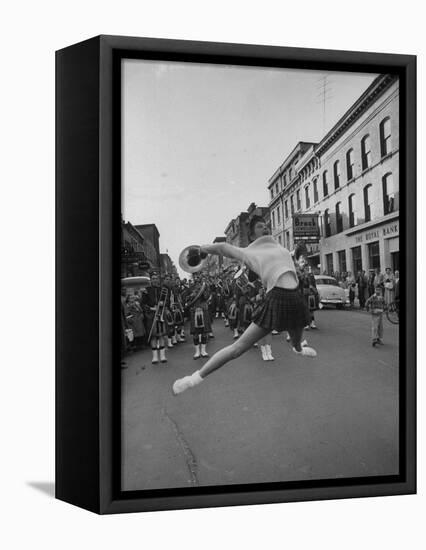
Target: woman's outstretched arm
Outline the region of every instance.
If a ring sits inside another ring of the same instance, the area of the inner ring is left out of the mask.
[[[201,253],[213,254],[218,255],[222,255],[229,258],[233,258],[242,261],[246,260],[245,256],[244,249],[235,246],[228,243],[213,243],[215,244],[201,245]]]

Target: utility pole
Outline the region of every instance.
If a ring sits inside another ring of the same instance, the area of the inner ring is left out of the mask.
[[[317,80],[317,103],[322,104],[322,124],[323,122],[322,134],[324,137],[326,130],[326,124],[327,120],[326,113],[327,102],[332,98],[332,88],[331,86],[332,82],[329,75],[326,74]]]

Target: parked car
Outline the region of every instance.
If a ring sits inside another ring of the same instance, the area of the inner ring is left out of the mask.
[[[334,277],[323,275],[316,275],[315,277],[316,285],[319,296],[319,300],[320,306],[333,305],[338,309],[342,309],[345,305],[349,303],[348,291],[340,287],[338,282]]]

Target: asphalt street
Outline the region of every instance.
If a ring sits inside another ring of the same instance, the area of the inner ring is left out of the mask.
[[[336,478],[396,474],[398,470],[398,327],[384,319],[384,346],[375,349],[371,345],[369,315],[365,312],[328,309],[316,312],[318,330],[304,333],[310,344],[318,351],[316,359],[297,356],[282,335],[274,336],[272,350],[276,361],[262,362],[259,350],[255,348],[211,375],[199,386],[176,397],[170,392],[174,380],[197,370],[206,360],[193,360],[193,347],[190,339],[168,351],[168,364],[152,365],[150,349],[131,354],[126,358],[127,366],[122,372],[122,490],[132,490]],[[215,339],[208,343],[209,354],[233,341],[231,333],[220,319],[214,322]]]

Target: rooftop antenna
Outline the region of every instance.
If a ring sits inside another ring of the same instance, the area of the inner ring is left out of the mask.
[[[326,130],[326,124],[327,120],[326,113],[327,102],[332,98],[332,88],[331,86],[332,82],[329,75],[325,74],[317,80],[317,103],[322,104],[322,124],[323,122],[322,134],[324,137]]]

